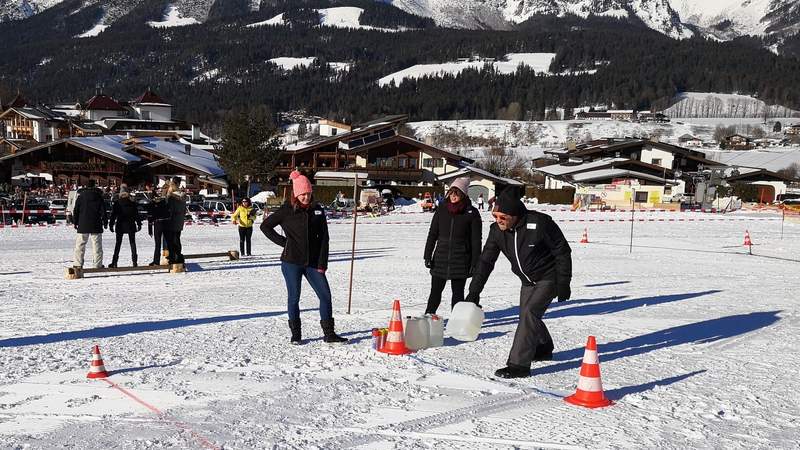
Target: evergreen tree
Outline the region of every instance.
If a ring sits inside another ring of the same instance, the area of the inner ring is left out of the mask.
[[[269,123],[268,116],[257,111],[253,114],[239,113],[234,115],[225,120],[222,130],[222,138],[216,150],[220,165],[225,170],[229,183],[234,184],[240,187],[249,178],[256,181],[267,181],[274,177],[274,172],[283,151],[283,147],[274,126]]]

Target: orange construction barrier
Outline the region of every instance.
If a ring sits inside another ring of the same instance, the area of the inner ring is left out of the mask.
[[[385,343],[378,351],[392,355],[403,355],[411,353],[413,352],[405,346],[403,326],[399,300],[394,300],[387,338]]]
[[[588,230],[589,229],[585,228],[581,239],[580,242],[581,243],[589,243],[588,236]]]
[[[589,408],[595,408],[608,406],[614,403],[606,398],[603,391],[600,373],[600,369],[596,341],[594,336],[589,336],[587,342],[577,387],[575,394],[569,396],[564,399],[568,403]]]
[[[746,230],[746,232],[744,240],[744,246],[751,246],[753,245],[749,234],[749,230]]]

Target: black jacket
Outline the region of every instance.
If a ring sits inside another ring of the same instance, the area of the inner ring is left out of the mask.
[[[480,257],[480,261],[469,288],[470,295],[480,295],[501,251],[506,256],[511,264],[513,273],[517,275],[524,285],[532,285],[543,280],[553,280],[560,286],[569,286],[572,274],[571,250],[562,232],[549,215],[527,210],[512,230],[501,231],[495,222],[491,225],[489,235]]]
[[[128,196],[123,194],[113,205],[109,223],[110,228],[116,227],[115,231],[118,233],[126,233],[137,232],[141,227],[141,220],[136,203],[131,200]]]
[[[169,220],[169,210],[167,202],[164,197],[157,196],[152,199],[147,208],[148,231],[151,235],[154,230],[154,226],[161,230],[164,228]]]
[[[108,222],[105,203],[101,191],[97,188],[85,188],[78,191],[78,196],[73,211],[73,220],[78,233],[89,233],[93,234],[102,233]]]
[[[465,279],[470,277],[479,260],[482,234],[482,225],[479,212],[469,203],[460,212],[453,214],[448,210],[449,198],[435,212],[431,222],[424,253],[424,260],[432,262],[431,275],[443,279]]]
[[[185,201],[182,195],[173,192],[172,194],[168,195],[166,201],[168,213],[168,219],[165,223],[164,229],[170,231],[182,231],[184,227],[185,217],[187,209]]]
[[[295,208],[288,201],[275,212],[267,216],[259,227],[266,237],[276,244],[284,248],[281,256],[281,260],[289,263],[322,269],[327,269],[329,250],[329,237],[325,212],[318,204],[314,204],[307,208]],[[280,225],[286,237],[277,233],[274,228]]]

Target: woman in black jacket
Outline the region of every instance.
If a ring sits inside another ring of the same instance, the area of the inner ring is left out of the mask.
[[[267,216],[262,223],[261,230],[272,242],[284,248],[281,257],[281,267],[288,293],[288,313],[292,344],[301,344],[301,326],[299,304],[302,278],[305,277],[319,298],[320,324],[324,334],[323,342],[332,343],[346,342],[348,340],[336,334],[332,312],[331,292],[325,273],[327,269],[329,237],[324,209],[313,201],[311,184],[307,177],[294,170],[290,176],[292,180],[292,198],[275,212]],[[279,224],[286,237],[274,231]]]
[[[108,267],[117,267],[118,259],[123,238],[127,233],[131,249],[132,266],[136,268],[138,261],[137,250],[135,238],[135,233],[141,230],[142,225],[141,220],[136,203],[131,200],[127,187],[123,185],[120,189],[119,197],[112,207],[109,225],[109,230],[116,233],[116,239],[114,252],[112,260]]]
[[[455,180],[442,204],[435,212],[431,224],[424,253],[425,266],[431,270],[431,289],[425,314],[435,314],[441,302],[442,295],[446,282],[450,280],[452,292],[451,309],[457,303],[464,300],[464,292],[467,278],[471,277],[479,259],[481,248],[482,225],[479,213],[472,205],[468,195],[469,177],[463,177]]]

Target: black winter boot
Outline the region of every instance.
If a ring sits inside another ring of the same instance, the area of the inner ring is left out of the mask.
[[[552,341],[545,344],[541,344],[537,346],[535,354],[533,360],[536,361],[552,361],[554,347]]]
[[[335,328],[334,319],[332,318],[327,320],[321,320],[320,324],[324,334],[323,341],[327,343],[344,343],[348,341],[348,339],[340,336],[335,333]]]
[[[522,367],[509,364],[508,366],[497,370],[494,375],[501,378],[521,378],[530,376],[530,368]]]
[[[302,343],[301,332],[301,323],[300,319],[290,319],[288,321],[289,327],[291,331],[291,338],[290,343],[294,345],[298,345]]]

